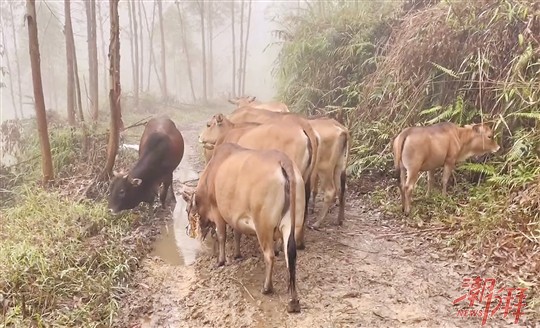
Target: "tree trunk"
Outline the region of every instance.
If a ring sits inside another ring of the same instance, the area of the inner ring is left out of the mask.
[[[214,81],[213,58],[213,13],[214,9],[212,1],[209,1],[207,10],[208,14],[208,19],[207,23],[208,27],[208,42],[209,46],[208,57],[208,90],[210,98],[213,98],[214,86]]]
[[[246,65],[247,60],[248,44],[250,28],[251,13],[252,5],[252,0],[249,0],[248,9],[248,15],[247,19],[248,19],[246,31],[246,37],[244,45],[244,57],[243,61],[242,82],[242,88],[241,90],[242,94],[245,94],[245,81],[247,72]]]
[[[138,16],[139,20],[138,20],[140,28],[138,32],[140,44],[140,62],[138,83],[139,85],[139,91],[143,92],[143,84],[144,78],[143,74],[144,70],[144,40],[143,27],[142,12],[142,8],[140,7],[144,6],[143,2],[142,1],[138,1]]]
[[[102,176],[105,179],[112,177],[112,173],[119,145],[119,133],[121,128],[123,128],[120,103],[121,90],[120,79],[120,48],[119,29],[118,0],[110,0],[110,23],[111,29],[110,36],[109,55],[110,67],[109,71],[110,77],[110,84],[109,97],[111,116],[109,136],[109,140],[107,150],[107,161]]]
[[[203,101],[205,104],[208,100],[207,95],[207,74],[206,51],[205,28],[205,18],[204,20],[205,15],[204,0],[200,0],[197,2],[199,6],[201,25],[201,33],[202,55],[202,67],[203,73],[202,71],[203,83]]]
[[[103,87],[106,94],[108,90],[108,83],[107,60],[107,56],[105,51],[106,47],[105,37],[103,29],[104,22],[103,18],[101,14],[101,2],[98,2],[97,7],[97,8],[100,24],[99,23],[101,38],[101,42],[102,46],[101,47],[102,59],[103,61],[101,65],[103,68]]]
[[[81,94],[80,81],[78,71],[78,65],[75,46],[74,43],[75,45],[72,33],[72,41],[71,43],[73,48],[72,50],[73,56],[75,87],[77,103],[78,112],[79,114],[79,118],[81,122],[84,122],[84,117],[83,113],[82,100]]]
[[[132,5],[133,5],[131,0],[128,0],[127,3],[128,8],[129,28],[130,53],[132,70],[131,68],[132,82],[132,91],[135,93],[136,80],[137,74],[136,70],[137,68],[135,61],[135,53],[136,49],[134,47],[134,31],[133,24],[132,9]]]
[[[235,19],[234,1],[231,1],[231,18],[232,22],[231,26],[232,34],[232,96],[236,98],[236,49],[235,38],[236,40],[235,31]]]
[[[11,64],[10,64],[8,47],[6,46],[6,42],[4,30],[4,24],[2,24],[2,27],[0,31],[2,39],[2,46],[4,49],[5,60],[10,77],[9,85],[10,89],[10,93],[12,101],[15,118],[18,121],[19,117],[17,109],[17,103],[14,92],[14,88],[13,84],[14,81],[12,73]]]
[[[135,108],[138,108],[139,102],[139,55],[138,32],[138,27],[136,17],[135,4],[132,0],[128,2],[128,6],[130,21],[131,33],[132,49],[133,69],[133,87],[135,104]]]
[[[143,5],[143,11],[145,18],[147,29],[149,36],[149,42],[150,54],[148,67],[147,86],[146,90],[149,90],[151,75],[151,70],[152,66],[153,66],[160,89],[163,89],[162,86],[161,80],[159,76],[155,62],[155,57],[153,45],[153,39],[155,20],[155,13],[157,5],[155,1],[153,11],[152,18],[151,31],[149,26],[145,8]]]
[[[90,103],[93,122],[97,122],[99,113],[99,101],[98,97],[99,93],[98,80],[97,46],[96,29],[96,11],[95,0],[88,0],[85,2],[86,6],[87,26],[88,42],[89,73],[89,81]]]
[[[240,25],[240,41],[239,62],[239,66],[237,74],[238,74],[238,91],[240,96],[243,96],[242,89],[242,83],[243,61],[243,57],[244,39],[243,35],[244,13],[244,0],[242,0],[241,3]]]
[[[164,36],[164,26],[162,8],[162,0],[157,0],[160,27],[161,47],[161,58],[162,80],[162,88],[163,98],[166,102],[168,98],[167,86],[166,65],[166,48]]]
[[[74,56],[73,52],[74,46],[70,43],[74,40],[72,39],[73,33],[71,21],[71,17],[70,0],[64,0],[65,28],[66,50],[67,72],[67,108],[68,122],[70,126],[75,126],[75,95],[74,60]]]
[[[9,9],[10,7],[10,13],[12,20],[12,31],[13,39],[15,54],[15,60],[17,71],[18,91],[19,105],[19,109],[21,117],[22,118],[24,118],[24,115],[22,107],[23,103],[22,98],[22,86],[20,68],[20,63],[19,65],[20,60],[18,52],[17,40],[17,36],[15,26],[15,20],[13,12],[13,2],[10,2]]]
[[[26,17],[28,29],[29,41],[29,50],[31,66],[35,107],[36,117],[39,136],[41,149],[42,166],[43,182],[46,183],[54,178],[53,166],[50,147],[45,106],[43,93],[41,73],[39,44],[35,5],[35,0],[27,0],[26,3],[27,10]]]
[[[189,50],[187,46],[186,34],[183,16],[178,2],[176,2],[176,6],[178,11],[181,29],[182,41],[183,46],[186,57],[186,59],[188,75],[192,97],[194,102],[196,101],[196,95],[195,97],[191,66],[192,68],[189,52]]]

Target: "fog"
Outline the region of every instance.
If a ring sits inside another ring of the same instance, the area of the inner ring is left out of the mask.
[[[184,18],[185,40],[190,57],[194,92],[197,100],[193,100],[188,73],[188,66],[182,36],[179,11],[174,1],[163,1],[162,6],[168,95],[177,104],[202,104],[203,93],[202,48],[200,18],[197,1],[180,1],[180,10]],[[28,46],[28,31],[24,21],[25,2],[21,0],[11,0],[0,4],[1,11],[2,47],[1,66],[4,73],[1,77],[1,121],[15,118],[15,110],[19,104],[17,62],[20,70],[22,110],[25,117],[34,116],[33,93]],[[252,0],[246,61],[245,95],[253,95],[262,100],[271,100],[276,94],[275,79],[272,74],[273,64],[280,49],[271,32],[278,28],[274,17],[288,10],[292,5],[297,6],[297,2],[290,3]],[[65,37],[63,33],[64,25],[64,1],[40,1],[36,3],[40,49],[41,69],[46,108],[57,110],[61,115],[66,115],[66,94],[67,82]],[[205,0],[205,6],[212,9],[213,86],[208,86],[208,101],[213,103],[225,100],[232,94],[232,57],[231,2]],[[161,100],[161,46],[159,16],[154,1],[142,1],[139,14],[139,2],[134,0],[138,35],[142,68],[142,75],[140,97],[150,97],[157,100]],[[88,57],[86,13],[84,1],[71,1],[71,12],[82,101],[85,116],[89,116],[88,95],[89,62]],[[98,52],[99,95],[100,111],[108,111],[108,58],[110,25],[109,16],[109,2],[96,0],[96,33]],[[128,2],[121,0],[119,4],[121,63],[121,83],[123,96],[132,96],[134,87],[132,57],[130,42],[130,19]],[[241,0],[236,0],[235,7],[236,57],[240,55],[240,34]],[[247,32],[249,0],[244,0],[244,40]],[[210,61],[208,18],[205,22],[207,62]],[[149,66],[152,50],[155,58],[155,66]],[[148,31],[152,30],[153,21],[152,47]],[[122,112],[130,110],[122,105]]]

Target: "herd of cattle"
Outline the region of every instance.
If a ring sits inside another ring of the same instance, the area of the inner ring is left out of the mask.
[[[226,226],[230,226],[234,233],[234,259],[241,259],[240,246],[241,234],[256,235],[264,256],[266,267],[262,294],[272,293],[272,273],[275,257],[283,250],[289,274],[289,301],[286,310],[291,313],[301,311],[296,289],[296,261],[297,251],[305,248],[304,234],[308,212],[313,213],[319,182],[324,195],[322,207],[317,218],[311,227],[318,228],[325,219],[337,195],[339,200],[337,224],[341,225],[344,218],[346,170],[351,144],[351,137],[347,128],[332,118],[322,116],[309,118],[289,111],[285,104],[277,102],[260,103],[253,97],[239,97],[229,100],[238,107],[229,115],[215,114],[199,136],[206,163],[195,188],[183,184],[181,194],[187,205],[188,224],[187,231],[192,238],[205,238],[209,231],[216,232],[218,243],[218,267],[225,264]],[[421,171],[428,171],[428,196],[432,187],[434,170],[443,166],[443,193],[446,194],[447,181],[457,162],[463,161],[472,156],[498,151],[500,147],[494,140],[491,128],[483,124],[460,126],[446,122],[429,126],[405,128],[393,141],[395,168],[399,174],[402,209],[406,214],[410,213],[412,192]],[[158,192],[163,209],[169,188],[173,200],[172,184],[173,172],[184,156],[184,140],[173,121],[166,117],[156,117],[147,123],[139,144],[139,159],[128,172],[116,173],[110,187],[109,208],[114,213],[134,208],[143,201],[152,204]],[[311,209],[308,205],[311,197]]]

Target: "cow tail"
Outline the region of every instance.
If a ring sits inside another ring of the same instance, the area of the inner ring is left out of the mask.
[[[340,174],[340,183],[339,206],[339,218],[343,219],[344,213],[344,203],[346,184],[346,175],[347,163],[349,152],[350,143],[349,145],[350,136],[347,131],[343,131],[340,135],[341,146],[342,147],[338,148],[339,152],[341,165],[340,166],[341,171]]]
[[[286,254],[287,256],[289,267],[289,292],[296,289],[295,282],[296,284],[296,264],[297,250],[295,237],[296,221],[296,182],[297,184],[295,173],[291,162],[286,162],[280,161],[280,165],[285,179],[285,207],[282,214],[285,214],[287,210],[286,205],[288,205],[290,211],[291,225],[290,233],[288,239]]]

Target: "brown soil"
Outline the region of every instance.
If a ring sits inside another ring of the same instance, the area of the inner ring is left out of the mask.
[[[457,318],[457,306],[452,306],[452,301],[466,292],[461,286],[463,278],[473,273],[466,263],[453,261],[449,254],[436,250],[431,239],[401,225],[399,220],[385,218],[384,214],[368,205],[367,196],[357,195],[353,189],[347,196],[346,220],[341,228],[333,225],[337,210],[331,212],[325,226],[320,231],[306,230],[306,249],[298,252],[297,283],[302,313],[290,314],[286,312],[288,274],[282,252],[277,258],[273,276],[274,290],[273,295],[263,295],[261,291],[263,282],[264,262],[255,237],[244,237],[242,241],[244,260],[239,262],[232,261],[232,235],[227,238],[227,266],[216,269],[210,240],[205,244],[197,259],[190,265],[175,248],[173,231],[184,227],[164,230],[154,252],[141,262],[141,268],[136,274],[121,304],[121,312],[114,324],[119,327],[387,327],[480,327],[482,318]],[[197,135],[205,121],[180,127],[186,141],[187,151],[180,169],[201,169]],[[488,319],[486,327],[508,327],[513,320],[511,315],[504,321],[500,310],[493,318]],[[534,327],[522,314],[520,321],[523,326]],[[177,194],[178,207],[183,202]]]

